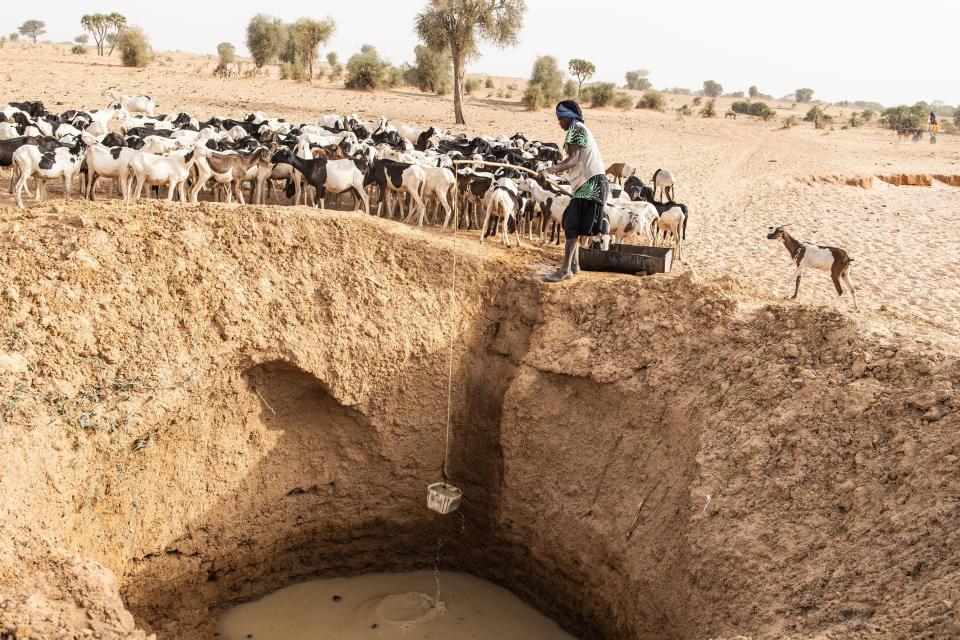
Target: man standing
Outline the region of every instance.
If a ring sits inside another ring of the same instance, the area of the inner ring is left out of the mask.
[[[599,233],[609,188],[602,159],[595,139],[584,123],[581,107],[574,101],[565,99],[557,105],[556,110],[559,126],[567,132],[564,145],[567,157],[563,162],[542,171],[542,175],[565,172],[573,189],[573,198],[563,215],[562,224],[565,236],[564,260],[557,271],[543,278],[548,282],[557,282],[568,279],[580,271],[578,256],[579,236],[593,236]]]

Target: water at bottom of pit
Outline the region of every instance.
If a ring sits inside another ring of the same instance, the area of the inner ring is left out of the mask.
[[[407,573],[372,574],[363,576],[310,581],[283,589],[258,600],[237,606],[222,616],[218,628],[220,638],[227,640],[314,640],[320,638],[343,640],[488,640],[493,637],[499,640],[576,640],[555,623],[503,588],[468,574],[452,572],[419,571]]]

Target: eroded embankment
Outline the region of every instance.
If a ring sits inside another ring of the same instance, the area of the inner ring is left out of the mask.
[[[684,274],[647,279],[594,275],[551,288],[526,275],[525,259],[463,246],[455,328],[453,479],[467,492],[464,507],[453,517],[436,517],[423,507],[425,485],[437,479],[444,448],[450,241],[374,219],[290,210],[144,205],[126,217],[106,204],[69,219],[38,208],[24,214],[7,213],[2,227],[4,283],[2,460],[3,520],[0,628],[28,624],[44,633],[63,624],[73,638],[89,621],[106,637],[128,637],[134,628],[105,572],[84,557],[111,569],[138,624],[165,638],[204,638],[217,611],[307,576],[432,566],[439,537],[444,568],[465,569],[507,585],[584,638],[649,638],[735,635],[810,637],[820,633],[890,637],[922,630],[940,638],[955,633],[960,560],[957,468],[956,363],[907,345],[881,343],[838,314],[791,305],[738,313],[732,283],[704,283]]]

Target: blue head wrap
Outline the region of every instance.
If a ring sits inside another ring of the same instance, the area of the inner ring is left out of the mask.
[[[575,123],[583,120],[582,112],[579,106],[575,101],[569,100],[564,100],[557,105],[556,110],[556,118],[569,118]]]

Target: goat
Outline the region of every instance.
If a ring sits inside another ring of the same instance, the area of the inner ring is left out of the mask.
[[[650,202],[655,201],[653,188],[646,185],[637,176],[630,176],[625,182],[623,186],[623,190],[631,200],[636,201],[644,200]]]
[[[281,148],[274,155],[271,161],[275,164],[279,163],[292,165],[317,192],[317,205],[325,208],[325,196],[327,191],[333,193],[352,192],[355,197],[357,207],[361,207],[365,213],[369,213],[369,202],[365,189],[365,181],[364,176],[351,159],[336,160],[314,159],[304,159],[299,157],[291,150],[287,148]]]
[[[125,146],[109,147],[97,143],[89,148],[86,157],[86,174],[85,195],[91,201],[95,200],[95,193],[96,183],[99,177],[106,177],[118,179],[121,195],[126,198],[126,181],[120,180],[123,169],[138,152]]]
[[[655,227],[663,232],[672,234],[673,242],[673,259],[678,262],[682,260],[683,239],[683,229],[685,225],[686,216],[683,211],[679,206],[672,206],[659,216],[655,222]]]
[[[40,147],[32,145],[23,145],[14,152],[13,161],[19,175],[15,190],[16,201],[19,208],[23,208],[22,193],[28,179],[33,176],[36,182],[36,202],[42,200],[46,195],[46,181],[63,177],[65,198],[69,200],[72,194],[72,181],[75,174],[79,173],[85,152],[85,147],[81,141],[72,147],[60,147],[50,151],[43,151]]]
[[[436,203],[436,212],[442,207],[445,213],[443,228],[446,228],[450,220],[452,211],[455,213],[455,209],[457,202],[456,194],[454,193],[452,210],[448,197],[454,189],[457,183],[456,177],[450,169],[442,167],[424,167],[422,169],[424,173],[423,194],[424,199],[432,197]],[[423,225],[424,216],[421,214],[419,225]],[[453,228],[457,228],[457,220],[455,219]]]
[[[628,179],[636,174],[636,168],[626,163],[615,163],[606,169],[605,174],[615,180],[617,185],[622,184],[622,181]]]
[[[536,180],[528,177],[521,185],[521,189],[529,193],[537,205],[542,215],[540,233],[540,245],[545,244],[545,230],[548,222],[558,226],[562,226],[562,217],[571,200],[569,196],[558,194],[545,188]],[[557,233],[556,243],[559,244],[561,233]]]
[[[364,188],[372,184],[377,184],[380,191],[380,202],[378,206],[378,216],[385,202],[387,206],[387,213],[392,219],[393,215],[392,207],[389,198],[391,192],[402,193],[409,193],[411,201],[411,209],[414,205],[421,213],[426,209],[422,199],[423,184],[426,177],[422,167],[412,164],[383,159],[378,159],[371,166],[363,182]],[[400,204],[400,214],[403,218],[403,204],[401,199]]]
[[[260,163],[270,162],[270,151],[266,148],[261,148],[252,152],[224,154],[211,153],[203,157],[198,158],[193,168],[198,175],[190,191],[190,202],[196,203],[200,191],[212,177],[218,184],[225,186],[226,200],[229,204],[235,195],[240,204],[245,204],[242,187],[242,183],[246,179],[250,169]],[[255,195],[252,199],[257,200]]]
[[[184,203],[188,202],[185,189],[186,181],[190,174],[191,168],[199,156],[209,154],[209,150],[202,146],[198,146],[183,154],[172,154],[168,156],[161,156],[141,151],[132,156],[129,162],[121,168],[121,183],[126,184],[130,178],[136,179],[135,187],[131,190],[128,184],[122,188],[126,189],[126,200],[130,199],[132,194],[136,194],[136,199],[140,200],[143,185],[168,185],[167,201],[173,201],[175,190],[179,189],[180,201]]]
[[[518,219],[525,206],[525,198],[520,196],[516,185],[511,178],[501,178],[494,183],[493,189],[489,191],[485,198],[485,216],[480,230],[485,230],[492,216],[499,218],[502,223],[503,235],[502,242],[506,247],[510,247],[509,234],[508,230],[511,217],[515,223],[514,227],[517,241],[517,247],[521,246]],[[482,244],[486,234],[481,232],[480,244]]]
[[[675,182],[673,174],[667,170],[658,169],[655,173],[652,180],[654,195],[655,197],[659,189],[662,197],[666,197],[670,201],[675,200]]]
[[[839,248],[819,245],[794,239],[785,229],[785,225],[780,225],[769,228],[767,239],[773,240],[781,239],[796,266],[788,284],[787,295],[792,299],[796,299],[799,289],[800,280],[804,269],[808,267],[824,271],[829,271],[837,293],[833,303],[836,307],[840,302],[843,291],[841,280],[846,284],[852,296],[855,310],[858,310],[856,291],[850,279],[850,268],[853,260],[845,250]],[[794,285],[794,290],[791,297],[789,290],[790,285]]]
[[[108,108],[114,108],[118,107],[128,113],[143,113],[152,118],[155,117],[156,105],[154,100],[148,96],[130,96],[120,95],[114,86],[104,90],[103,95],[114,101]]]

